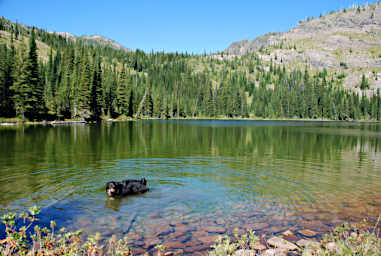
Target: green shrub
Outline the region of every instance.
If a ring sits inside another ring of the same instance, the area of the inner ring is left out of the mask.
[[[101,239],[100,234],[91,235],[84,241],[81,239],[82,231],[68,232],[63,227],[57,234],[55,231],[56,222],[50,221],[50,228],[35,225],[33,234],[30,230],[34,223],[38,220],[37,216],[41,209],[35,206],[30,208],[28,213],[22,213],[17,216],[15,213],[8,213],[2,217],[2,221],[5,226],[6,238],[0,241],[0,255],[4,256],[13,255],[73,255],[103,255],[128,256],[132,254],[127,244],[127,238],[117,240],[113,235],[106,245],[100,245],[99,242]]]

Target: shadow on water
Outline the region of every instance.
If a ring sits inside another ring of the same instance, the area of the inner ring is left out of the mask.
[[[253,228],[259,233],[277,234],[287,229],[309,228],[319,232],[326,232],[331,226],[344,220],[356,221],[368,216],[373,221],[381,212],[381,124],[371,123],[264,121],[202,121],[143,121],[97,125],[68,126],[56,127],[30,126],[18,128],[0,128],[0,198],[1,212],[20,211],[35,204],[42,206],[40,223],[48,224],[51,219],[55,219],[59,227],[65,226],[71,230],[84,229],[85,233],[101,232],[104,237],[126,234],[142,248],[147,250],[154,237],[162,241],[179,241],[189,247],[203,246],[202,238],[237,229]],[[151,190],[145,194],[111,201],[105,194],[104,187],[107,181],[146,177]]]

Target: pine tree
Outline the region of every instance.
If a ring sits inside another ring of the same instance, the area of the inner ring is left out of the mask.
[[[135,99],[135,95],[133,90],[131,88],[129,94],[128,99],[128,103],[127,116],[129,117],[133,117],[135,113],[135,104],[136,106]]]
[[[0,48],[0,116],[5,117],[11,117],[14,115],[13,106],[12,96],[12,92],[10,88],[13,82],[12,74],[13,58],[14,58],[12,49],[9,51],[6,45],[1,45]]]
[[[143,103],[143,109],[142,111],[144,116],[152,116],[153,112],[153,102],[150,89],[148,91]]]
[[[153,102],[153,116],[159,118],[161,117],[162,107],[162,103],[163,101],[161,93],[156,92],[155,95]]]
[[[101,117],[104,108],[103,107],[104,105],[102,87],[102,75],[101,62],[99,58],[96,58],[93,69],[93,77],[91,89],[90,102],[90,111],[92,116],[91,118],[98,121],[102,118]]]
[[[93,72],[92,72],[88,57],[86,53],[85,52],[82,58],[81,75],[80,79],[79,92],[78,104],[79,116],[82,120],[86,120],[91,118],[91,114],[90,110],[91,106],[91,94],[92,80],[92,76]]]
[[[22,119],[26,118],[32,120],[39,120],[43,118],[44,104],[43,99],[44,89],[39,77],[39,70],[37,56],[37,46],[35,41],[35,37],[34,30],[32,30],[32,35],[29,41],[29,50],[27,55],[25,61],[23,61],[23,55],[19,61],[19,68],[20,72],[17,76],[17,80],[12,87],[14,94],[14,99],[17,113]]]
[[[126,69],[124,65],[119,75],[117,87],[116,100],[116,110],[119,114],[123,114],[127,115],[129,109],[129,105],[128,90],[128,82],[127,78]]]
[[[31,89],[28,85],[28,79],[27,74],[25,70],[26,54],[26,46],[22,41],[21,43],[15,59],[15,66],[13,76],[15,81],[11,87],[13,94],[13,100],[14,102],[16,115],[20,117],[23,121],[25,118],[25,114],[30,106],[28,104],[28,100],[31,95]]]
[[[27,115],[27,117],[38,120],[41,120],[44,116],[44,102],[43,98],[44,94],[44,86],[40,78],[38,60],[37,49],[37,45],[35,39],[35,30],[33,27],[32,33],[29,44],[29,52],[25,67],[29,75],[28,82],[32,89],[32,96],[30,99],[31,109],[31,113]]]

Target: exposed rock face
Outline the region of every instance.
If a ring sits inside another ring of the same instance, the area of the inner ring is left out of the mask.
[[[112,48],[125,51],[128,52],[132,50],[121,45],[115,41],[110,39],[103,36],[98,35],[94,35],[92,36],[81,36],[80,38],[84,40],[89,40],[87,41],[92,42],[105,46],[109,46]]]
[[[131,49],[125,47],[115,41],[103,36],[98,35],[86,36],[76,36],[66,32],[51,32],[57,34],[74,41],[81,40],[89,44],[95,45],[108,46],[109,46],[114,49],[121,50],[128,52],[132,51],[131,50]]]
[[[246,53],[258,51],[261,47],[265,48],[278,42],[279,42],[280,39],[283,33],[271,32],[259,37],[258,37],[251,41],[245,40],[240,41],[232,43],[225,51],[231,54],[238,55],[246,54]]]
[[[244,40],[232,43],[224,52],[237,55],[258,51],[262,47],[266,48],[290,40],[319,39],[317,43],[321,44],[327,48],[336,46],[338,44],[351,42],[350,37],[360,37],[355,33],[372,36],[374,40],[370,38],[365,38],[359,41],[361,44],[369,46],[381,46],[381,42],[376,40],[377,35],[381,28],[381,4],[373,4],[360,8],[360,13],[356,8],[344,11],[338,11],[322,17],[309,20],[305,22],[301,22],[294,28],[286,32],[271,32],[256,38],[252,41]],[[328,35],[332,36],[326,37]]]
[[[374,89],[381,88],[381,3],[376,3],[356,8],[337,11],[318,18],[314,18],[301,22],[294,28],[286,32],[276,33],[269,33],[262,36],[258,37],[251,41],[245,40],[232,43],[224,52],[234,56],[255,52],[264,60],[268,61],[272,60],[278,64],[289,64],[301,66],[310,66],[320,69],[337,69],[345,74],[344,85],[349,88],[353,88],[360,83],[362,74],[366,75]]]

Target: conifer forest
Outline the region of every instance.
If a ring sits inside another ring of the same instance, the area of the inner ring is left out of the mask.
[[[270,61],[263,61],[254,52],[240,57],[229,56],[223,53],[195,55],[184,53],[144,52],[139,50],[129,51],[80,39],[74,40],[55,33],[14,23],[2,17],[0,23],[0,117],[33,121],[50,120],[77,120],[96,121],[108,118],[242,118],[358,120],[381,120],[381,96],[379,90],[371,95],[364,93],[360,94],[343,87],[341,71],[318,70],[307,67],[301,68],[293,68]],[[365,91],[369,84],[364,76],[359,86]]]

